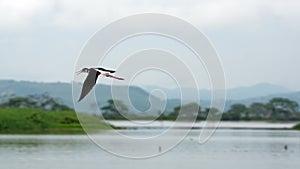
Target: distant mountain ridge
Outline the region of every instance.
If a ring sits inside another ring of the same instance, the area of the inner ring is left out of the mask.
[[[227,99],[232,100],[240,100],[258,97],[261,97],[271,95],[285,93],[289,93],[293,91],[281,86],[268,83],[260,83],[252,86],[246,86],[231,88],[226,90]],[[176,88],[171,89],[163,88],[165,87],[149,86],[143,86],[142,88],[149,92],[152,90],[156,89],[160,89],[165,92],[168,97],[168,99],[179,99],[180,97],[180,90]],[[201,89],[198,91],[196,89],[188,88],[184,88],[184,92],[191,93],[198,92],[199,94],[201,98],[201,99],[208,100],[211,98],[211,91],[206,89]]]
[[[264,83],[251,86],[228,89],[227,93],[227,97],[225,109],[226,111],[232,104],[239,103],[248,105],[254,102],[260,102],[264,103],[275,97],[282,97],[290,99],[295,101],[300,104],[300,91],[296,92],[291,91],[283,87],[271,84]],[[46,93],[53,97],[58,98],[65,104],[70,107],[74,107],[72,97],[72,87],[71,83],[64,83],[58,82],[54,83],[38,82],[21,81],[7,80],[0,80],[0,95],[4,95],[10,93],[12,93],[18,96],[25,96],[35,94],[42,94]],[[151,89],[156,87],[148,87],[147,89],[135,86],[130,86],[129,90],[131,102],[134,106],[134,107],[140,111],[145,111],[150,107],[149,96],[156,103],[163,101],[158,98],[150,94]],[[100,105],[104,105],[108,99],[112,99],[111,92],[111,86],[107,85],[99,84],[96,87],[96,94],[97,100]],[[168,98],[166,107],[166,111],[172,111],[173,108],[180,105],[181,101],[180,99],[172,96],[176,96],[176,92],[179,92],[172,89],[162,89],[167,94]],[[199,93],[200,93],[201,101],[200,103],[201,107],[208,107],[210,103],[210,90],[200,90]],[[127,90],[127,86],[117,86],[118,90],[122,91]],[[192,88],[189,92],[196,92]],[[181,102],[186,103],[190,101],[183,101]],[[128,101],[124,104],[130,104]]]
[[[52,97],[57,98],[64,104],[68,105],[70,107],[74,107],[72,95],[72,87],[71,83],[64,83],[58,82],[54,83],[34,82],[24,81],[0,80],[0,95],[10,94],[8,93],[14,94],[17,96],[25,96],[37,94],[47,94]],[[152,96],[141,88],[133,86],[129,87],[130,96],[132,103],[137,110],[143,111],[147,110],[150,106],[150,102],[149,102],[148,98]],[[111,87],[107,85],[97,84],[95,91],[98,103],[101,105],[105,105],[107,100],[112,98],[111,93]],[[127,86],[117,86],[116,89],[122,91],[127,90]]]
[[[293,92],[285,93],[275,94],[259,97],[255,97],[246,99],[238,100],[229,100],[227,101],[232,103],[227,103],[230,105],[234,103],[239,103],[247,105],[249,105],[254,102],[266,103],[267,102],[273,98],[278,97],[291,99],[290,100],[296,101],[300,106],[300,91],[296,91],[298,92]]]

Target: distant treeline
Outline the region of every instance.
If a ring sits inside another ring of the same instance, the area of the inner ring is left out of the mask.
[[[175,120],[180,112],[184,114],[192,114],[196,116],[197,120],[205,120],[210,112],[210,115],[214,115],[219,116],[221,113],[222,115],[222,120],[234,121],[245,120],[243,121],[252,120],[279,121],[299,121],[300,119],[299,106],[297,102],[284,98],[273,98],[266,103],[262,103],[256,102],[248,106],[241,104],[233,104],[228,111],[224,112],[223,115],[219,110],[215,108],[202,108],[199,104],[195,103],[190,103],[179,106],[173,108],[173,111],[169,112],[158,112],[153,115],[140,115],[140,114],[131,112],[127,106],[123,102],[119,100],[108,100],[106,104],[100,108],[102,113],[102,115],[105,119],[114,120],[126,120],[126,117],[129,117],[133,119],[141,119],[145,120],[149,119],[153,119],[153,116],[156,116],[158,120]],[[45,110],[58,111],[73,110],[60,102],[59,99],[55,99],[45,94],[43,95],[32,95],[25,97],[18,97],[0,98],[0,108],[10,107],[21,108],[33,108]]]
[[[286,98],[273,98],[268,102],[264,104],[264,103],[255,102],[250,105],[251,106],[246,106],[243,104],[236,104],[232,105],[228,111],[223,114],[222,119],[225,120],[261,120],[282,121],[296,121],[300,120],[299,106],[297,102],[290,100]]]
[[[6,108],[10,107],[19,108],[32,108],[44,110],[50,110],[59,111],[72,110],[72,109],[65,105],[61,103],[59,99],[53,98],[46,94],[41,94],[43,95],[30,95],[26,97],[20,97],[14,96],[4,97],[0,98],[0,108]]]
[[[241,120],[246,121],[253,120],[276,121],[299,121],[300,119],[299,106],[297,102],[284,98],[273,98],[267,103],[261,103],[257,102],[253,103],[249,106],[242,104],[233,104],[228,111],[224,112],[223,115],[219,110],[215,108],[202,108],[199,104],[195,103],[190,103],[180,106],[175,107],[172,112],[157,112],[157,120],[176,120],[180,112],[183,114],[188,114],[192,113],[196,116],[197,120],[206,120],[209,112],[211,116],[212,115],[220,116],[221,113],[222,117],[221,119],[225,121],[237,121]],[[153,119],[153,117],[147,116],[139,116],[135,114],[130,113],[127,107],[119,100],[108,100],[106,106],[101,107],[103,118],[114,120],[125,120],[127,116],[128,118],[130,115],[132,119]],[[123,113],[121,115],[118,110],[119,110]]]

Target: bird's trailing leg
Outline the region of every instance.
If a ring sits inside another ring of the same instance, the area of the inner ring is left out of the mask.
[[[107,77],[113,78],[119,80],[124,80],[124,78],[114,76],[110,74],[105,74],[106,78]]]

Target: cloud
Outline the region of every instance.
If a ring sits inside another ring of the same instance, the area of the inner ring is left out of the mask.
[[[300,0],[294,0],[84,0],[0,0],[0,42],[1,46],[0,55],[5,58],[1,63],[2,78],[13,78],[26,80],[69,81],[73,78],[73,65],[82,46],[92,33],[107,24],[122,17],[140,13],[151,12],[169,14],[183,19],[198,27],[205,32],[213,43],[222,58],[230,87],[267,81],[273,83],[287,84],[295,89],[299,89],[300,83],[297,77],[300,50],[297,44],[300,34]],[[14,69],[6,75],[8,68],[17,67],[22,69]],[[278,67],[282,68],[279,73],[273,73],[278,71]],[[52,66],[58,66],[53,72]],[[46,71],[36,71],[42,69]]]
[[[218,0],[214,1],[208,0],[203,1],[191,0],[184,1],[164,0],[141,0],[137,1],[133,0],[124,0],[120,1],[116,0],[104,1],[97,1],[89,0],[84,2],[80,1],[69,0],[67,1],[61,1],[57,3],[65,10],[55,15],[54,22],[57,26],[63,27],[84,28],[95,26],[99,26],[105,22],[107,23],[125,16],[141,13],[162,13],[177,16],[181,18],[203,27],[220,27],[229,26],[233,24],[240,24],[252,22],[260,18],[260,10],[263,10],[263,5],[260,1],[246,0],[242,3],[236,0]]]
[[[283,20],[285,21],[298,22],[300,21],[300,1],[296,0],[275,0],[271,5],[270,3],[270,7],[274,14],[275,15],[279,17]]]
[[[48,25],[59,28],[73,30],[84,29],[88,29],[92,27],[98,27],[125,16],[140,13],[150,12],[163,13],[177,16],[199,26],[209,28],[222,28],[227,26],[248,24],[252,24],[262,19],[266,15],[275,16],[282,20],[292,24],[300,21],[300,14],[299,10],[300,4],[298,0],[214,0],[204,0],[200,1],[196,0],[177,1],[171,0],[105,0],[98,1],[94,0],[42,0],[2,0],[0,3],[0,29],[23,29],[37,24]]]
[[[32,22],[38,17],[50,11],[53,6],[52,5],[51,1],[45,0],[47,1],[35,0],[1,0],[0,3],[0,29],[10,30],[11,29],[22,29],[28,26],[32,26]]]

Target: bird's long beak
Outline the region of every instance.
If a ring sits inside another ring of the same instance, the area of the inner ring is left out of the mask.
[[[82,73],[82,70],[78,71],[75,73],[78,75]]]

